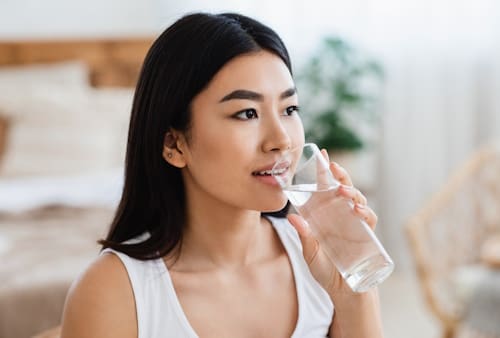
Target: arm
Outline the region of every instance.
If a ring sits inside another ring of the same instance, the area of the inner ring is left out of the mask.
[[[355,294],[352,291],[351,294],[343,293],[344,294],[331,295],[333,301],[335,305],[335,312],[329,334],[333,338],[357,338],[362,337],[379,338],[383,338],[378,292],[377,288],[367,292]]]
[[[306,222],[299,215],[289,215],[288,219],[298,232],[302,244],[304,257],[314,277],[327,292],[335,305],[335,311],[329,333],[331,338],[383,338],[383,334],[378,293],[376,288],[364,293],[356,293],[351,290],[333,264],[323,251],[318,241],[312,233]],[[367,206],[366,198],[356,189],[352,186],[352,182],[347,172],[335,163],[331,162],[330,169],[336,179],[344,185],[352,187],[349,189],[339,189],[340,193],[346,198],[352,199],[356,206],[354,210],[360,218],[365,220],[372,229],[376,227],[377,217],[373,210]],[[323,151],[326,160],[328,160],[328,154]]]
[[[103,337],[137,338],[137,324],[133,292],[129,282],[127,273],[119,258],[111,254],[107,254],[102,256],[84,272],[82,276],[74,282],[68,294],[63,314],[61,338],[79,338]]]
[[[289,215],[288,218],[297,230],[299,234],[303,247],[305,258],[314,277],[327,292],[335,306],[335,311],[329,333],[329,336],[333,338],[383,338],[383,334],[379,302],[378,289],[375,288],[363,293],[357,293],[352,291],[324,253],[305,222],[297,215]]]

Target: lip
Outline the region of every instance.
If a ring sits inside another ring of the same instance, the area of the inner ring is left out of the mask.
[[[287,175],[288,175],[289,170],[291,163],[287,162],[283,162],[279,163],[278,168],[284,168],[285,170],[281,173],[278,175],[260,175],[254,174],[261,171],[273,170],[272,169],[276,166],[276,162],[274,162],[274,163],[270,165],[264,166],[252,172],[252,177],[256,178],[257,179],[262,183],[275,187],[280,187],[280,183],[276,180],[276,176],[283,177]]]
[[[254,174],[258,172],[272,170],[276,165],[277,161],[260,168],[252,171],[252,175],[255,176],[257,176]],[[291,164],[291,163],[287,161],[282,161],[284,162],[280,162],[278,168],[284,168],[286,169],[285,172],[290,168]],[[282,175],[281,173],[280,175]]]

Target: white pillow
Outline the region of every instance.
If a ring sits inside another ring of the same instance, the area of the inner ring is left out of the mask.
[[[128,126],[133,94],[131,89],[97,89],[76,87],[46,86],[40,87],[33,87],[28,91],[0,90],[0,114],[6,115],[9,120],[9,130],[5,152],[0,167],[0,177],[64,175],[98,171],[122,166],[124,161]]]
[[[16,178],[4,179],[0,178],[0,213],[19,213],[39,208],[50,206],[93,207],[101,207],[116,208],[120,199],[123,186],[123,168],[117,168],[100,172],[62,177],[49,177],[41,176],[25,178]],[[2,245],[0,240],[0,253]]]
[[[65,62],[42,64],[37,64],[21,66],[6,66],[0,67],[0,86],[23,87],[27,87],[39,85],[53,85],[76,86],[89,86],[89,76],[90,70],[82,61],[69,61]]]

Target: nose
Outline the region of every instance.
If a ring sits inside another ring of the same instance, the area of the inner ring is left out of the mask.
[[[284,123],[279,116],[271,118],[264,125],[264,137],[263,141],[262,146],[264,152],[277,151],[281,151],[286,150],[291,148],[291,140],[290,136],[289,131]]]

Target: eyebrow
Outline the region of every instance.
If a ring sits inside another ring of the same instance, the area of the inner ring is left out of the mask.
[[[263,101],[264,97],[262,94],[253,91],[240,89],[232,92],[223,97],[219,102],[223,102],[235,99],[249,100],[256,101]],[[284,99],[292,96],[296,94],[296,89],[297,88],[293,87],[286,90],[280,94],[280,99]]]

